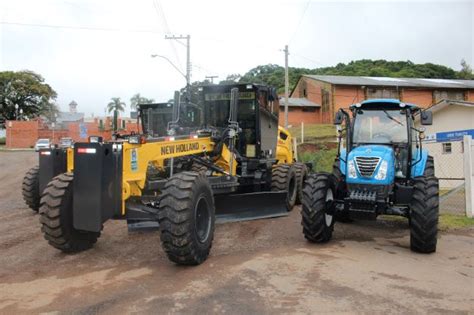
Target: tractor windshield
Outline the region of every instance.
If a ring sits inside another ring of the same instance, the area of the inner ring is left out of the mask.
[[[204,100],[207,113],[206,125],[221,128],[225,128],[228,126],[230,103],[230,93],[206,93]],[[238,115],[238,120],[241,128],[255,128],[255,92],[239,92]],[[247,125],[253,123],[252,127]]]
[[[353,144],[366,144],[364,143],[377,144],[404,143],[408,143],[408,135],[406,111],[397,109],[383,110],[378,109],[376,110],[358,109],[354,120],[353,139]]]

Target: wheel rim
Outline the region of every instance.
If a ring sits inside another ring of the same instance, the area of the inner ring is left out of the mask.
[[[206,242],[209,236],[211,228],[211,221],[210,217],[211,217],[209,206],[207,201],[204,196],[200,196],[196,204],[194,214],[195,212],[195,228],[198,241],[202,243]]]
[[[328,210],[331,206],[332,207],[334,199],[332,190],[329,187],[326,193],[326,197],[325,199],[326,203],[325,216],[325,220],[326,226],[330,226],[331,225],[333,220],[333,216],[329,214],[327,214],[327,208]]]

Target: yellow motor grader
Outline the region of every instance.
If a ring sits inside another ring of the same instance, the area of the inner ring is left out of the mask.
[[[40,208],[42,231],[49,244],[65,252],[75,252],[90,248],[98,240],[104,223],[110,219],[145,220],[158,221],[162,246],[169,259],[175,263],[195,265],[203,262],[208,257],[212,243],[216,220],[229,221],[272,217],[284,215],[293,208],[297,198],[298,182],[295,165],[304,170],[304,165],[294,163],[291,146],[291,137],[288,132],[278,127],[278,99],[274,90],[265,86],[250,84],[204,86],[200,92],[201,100],[198,104],[175,102],[174,110],[176,119],[169,124],[167,137],[155,137],[144,134],[130,135],[127,142],[91,143],[75,143],[73,156],[74,172],[66,172],[54,178],[47,186],[42,195]],[[281,146],[287,145],[287,154],[277,154],[278,140]],[[195,165],[201,166],[200,171],[191,171]],[[191,170],[185,170],[187,162]]]

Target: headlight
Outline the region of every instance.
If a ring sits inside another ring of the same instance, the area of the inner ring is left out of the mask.
[[[375,179],[380,180],[384,180],[386,178],[387,174],[388,164],[386,160],[383,160],[381,164],[377,173],[375,177]]]
[[[348,174],[349,178],[357,178],[357,174],[355,165],[353,160],[350,160],[348,163]]]

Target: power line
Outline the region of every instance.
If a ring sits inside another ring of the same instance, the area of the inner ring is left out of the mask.
[[[311,1],[312,0],[308,0],[305,7],[302,15],[295,30],[290,38],[289,43],[290,45],[294,37],[298,31],[301,24],[304,19],[305,15],[306,12],[308,8]]]
[[[79,26],[57,25],[47,24],[43,24],[25,23],[15,22],[1,21],[0,24],[5,25],[21,26],[30,27],[50,28],[57,29],[83,30],[92,31],[118,32],[144,33],[158,34],[162,34],[164,33],[154,30],[150,30],[130,29],[108,28],[97,27]]]

